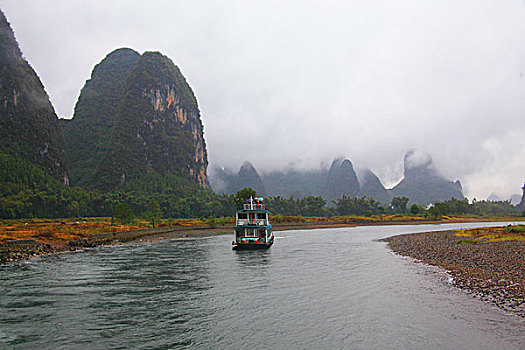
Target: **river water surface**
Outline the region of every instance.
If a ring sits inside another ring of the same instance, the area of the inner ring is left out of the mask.
[[[397,234],[489,225],[470,224],[365,227],[277,232],[275,245],[266,251],[231,251],[231,235],[195,240],[174,240],[136,245],[110,246],[39,258],[0,266],[0,349],[6,349],[271,349],[525,349],[525,321],[469,296],[450,286],[447,274],[442,271],[393,254],[384,243],[376,240]]]

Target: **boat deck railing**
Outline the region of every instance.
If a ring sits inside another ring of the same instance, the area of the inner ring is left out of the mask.
[[[265,210],[265,205],[263,204],[251,203],[247,203],[243,205],[243,209],[246,210],[251,210],[260,209]]]
[[[263,219],[249,220],[251,219],[238,219],[236,223],[237,226],[253,225],[262,226],[267,226],[268,224],[267,220]]]

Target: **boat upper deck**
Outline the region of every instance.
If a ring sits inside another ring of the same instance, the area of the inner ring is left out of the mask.
[[[266,209],[264,205],[260,203],[250,202],[252,203],[245,203],[242,210],[237,210],[236,215],[236,226],[269,226],[269,213]]]
[[[239,210],[237,212],[242,211],[261,210],[267,211],[264,204],[260,203],[246,203],[244,204],[243,205],[243,209]]]

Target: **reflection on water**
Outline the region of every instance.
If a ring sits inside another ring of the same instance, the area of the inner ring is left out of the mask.
[[[234,250],[233,252],[239,264],[239,268],[252,268],[256,267],[262,269],[267,268],[270,263],[271,255],[271,248],[266,250],[256,250],[252,251],[246,250],[245,251],[241,250]]]
[[[322,230],[278,232],[276,243],[267,251],[231,251],[230,237],[224,236],[200,240],[171,241],[131,246],[100,247],[96,249],[41,258],[26,262],[11,263],[0,268],[0,348],[32,349],[79,348],[132,348],[153,349],[186,348],[209,349],[223,348],[246,349],[331,349],[335,348],[362,349],[402,348],[419,349],[525,349],[525,323],[520,319],[480,302],[449,286],[443,272],[394,255],[377,239],[399,233],[424,231],[471,225],[439,226],[416,226],[368,227]]]

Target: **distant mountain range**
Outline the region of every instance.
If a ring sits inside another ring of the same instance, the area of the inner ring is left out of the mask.
[[[462,186],[459,180],[453,182],[448,180],[439,173],[436,169],[431,156],[423,152],[415,150],[410,150],[405,154],[404,161],[404,176],[400,183],[391,189],[392,196],[397,197],[405,196],[409,198],[411,202],[421,204],[428,204],[453,198],[460,199],[465,199],[462,190]]]
[[[414,150],[408,150],[404,158],[404,177],[397,185],[390,190],[386,189],[375,174],[369,168],[359,173],[359,177],[354,168],[352,162],[347,159],[335,159],[329,170],[310,171],[302,172],[298,171],[276,172],[260,175],[251,163],[245,162],[244,169],[249,163],[251,184],[257,183],[258,188],[254,188],[260,193],[274,196],[278,195],[286,197],[293,195],[297,197],[310,196],[321,196],[329,200],[333,200],[343,195],[372,197],[383,203],[389,203],[393,197],[407,196],[411,202],[424,205],[453,198],[463,199],[462,187],[459,180],[454,182],[448,180],[437,171],[430,155]],[[237,190],[246,187],[250,187],[244,176],[241,176],[241,170],[236,176],[232,171],[221,169],[220,171],[216,171],[212,178],[212,188],[215,183],[216,190],[228,193],[233,193]],[[263,192],[257,189],[265,189]]]

